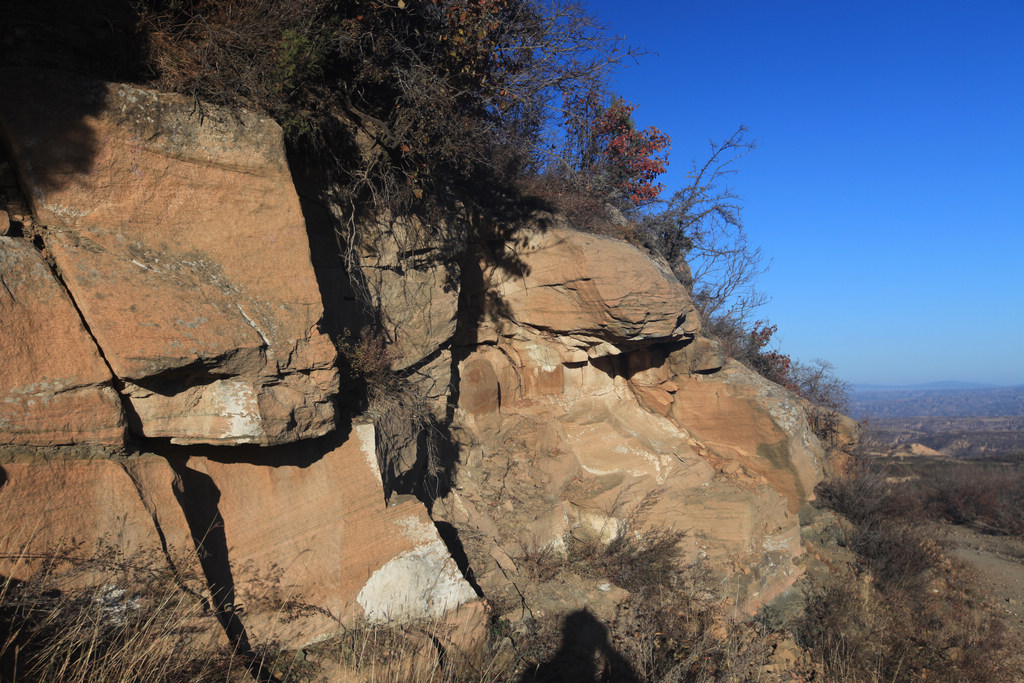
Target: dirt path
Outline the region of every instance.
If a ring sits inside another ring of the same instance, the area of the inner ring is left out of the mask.
[[[949,529],[950,536],[956,545],[955,555],[975,569],[982,588],[1006,615],[1007,625],[1015,628],[1024,636],[1024,539],[986,535],[965,527],[957,526]]]

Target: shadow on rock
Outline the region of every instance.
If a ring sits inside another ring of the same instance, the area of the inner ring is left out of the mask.
[[[210,476],[187,467],[186,460],[181,458],[168,458],[176,477],[174,494],[185,516],[210,593],[213,612],[238,655],[249,662],[249,672],[259,683],[275,683],[279,680],[267,669],[251,646],[241,616],[243,610],[235,602],[235,587],[229,557],[223,518],[219,510],[220,492]]]

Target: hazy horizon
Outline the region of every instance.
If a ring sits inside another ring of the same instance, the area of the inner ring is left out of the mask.
[[[1001,389],[1024,388],[1024,383],[1006,384],[995,384],[956,380],[939,380],[921,383],[909,384],[850,383],[853,391],[868,391],[878,389],[911,389],[924,390],[933,388],[938,390],[947,389]]]

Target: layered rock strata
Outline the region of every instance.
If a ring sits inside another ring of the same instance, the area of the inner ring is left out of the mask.
[[[7,69],[0,72],[0,122],[48,252],[115,376],[120,380],[134,430],[143,436],[169,438],[176,443],[280,443],[326,434],[333,426],[332,399],[338,388],[333,344],[317,327],[324,312],[312,268],[303,218],[287,165],[280,128],[270,120],[245,112],[198,105],[187,97],[160,94],[130,86],[87,81],[55,72]]]
[[[455,565],[434,524],[446,524],[485,594],[498,595],[515,581],[516,559],[539,551],[562,553],[570,536],[599,544],[668,527],[682,531],[687,560],[707,559],[740,612],[753,610],[791,584],[799,573],[799,511],[821,476],[821,450],[792,394],[730,361],[705,337],[689,295],[664,264],[623,242],[571,230],[558,217],[537,215],[531,225],[471,247],[459,264],[465,244],[414,248],[417,225],[378,225],[379,241],[360,246],[358,281],[380,311],[393,365],[419,392],[418,415],[378,409],[378,431],[365,420],[334,434],[338,378],[320,296],[353,298],[341,283],[316,281],[302,212],[276,124],[253,114],[197,104],[186,98],[48,72],[0,70],[0,133],[29,206],[0,207],[0,318],[0,445],[0,574],[24,579],[47,557],[145,556],[170,571],[209,605],[227,631],[300,646],[351,623],[443,619],[461,609],[477,627],[485,623],[476,594]],[[423,471],[423,424],[447,451]],[[347,277],[339,264],[321,257],[317,270],[324,279]],[[130,428],[137,451],[106,458]],[[625,591],[601,591],[609,615]],[[1,200],[15,187],[0,162]],[[432,509],[397,489],[397,481],[432,504]],[[331,320],[333,333],[351,321]]]
[[[73,303],[38,252],[30,243],[20,239],[0,236],[0,348],[4,352],[0,370],[0,442],[40,446],[80,443],[119,444],[124,442],[125,420],[120,401],[113,385],[114,379],[91,336],[87,332]]]
[[[473,539],[488,539],[474,554],[483,590],[501,590],[509,574],[498,559],[563,548],[568,534],[607,543],[620,534],[669,527],[686,532],[684,543],[690,559],[705,557],[734,584],[730,590],[739,609],[750,611],[793,583],[800,571],[794,561],[801,553],[797,512],[821,477],[821,448],[809,431],[801,407],[791,394],[733,362],[721,370],[722,356],[714,345],[695,336],[700,326],[686,291],[666,270],[637,249],[618,241],[550,228],[521,240],[511,269],[509,253],[480,254],[478,291],[463,293],[477,302],[473,327],[462,332],[477,343],[463,348],[454,433],[462,448],[455,484],[434,510]]]
[[[339,389],[333,342],[320,330],[324,314],[305,227],[277,124],[249,113],[199,105],[186,98],[44,71],[4,70],[0,72],[0,200],[6,222],[0,244],[0,340],[5,356],[0,377],[0,458],[0,576],[23,580],[43,569],[74,568],[65,581],[109,583],[124,567],[147,567],[206,605],[206,629],[218,624],[233,642],[276,643],[295,648],[359,622],[451,621],[465,634],[485,623],[480,602],[452,559],[420,501],[385,502],[374,427],[364,423],[336,431],[334,404]],[[123,450],[127,425],[135,432],[134,452]]]

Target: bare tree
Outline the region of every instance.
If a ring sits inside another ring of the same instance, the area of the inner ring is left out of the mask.
[[[790,381],[796,393],[809,401],[811,405],[806,407],[808,422],[814,432],[822,442],[833,447],[838,444],[841,415],[847,411],[850,384],[835,375],[835,366],[827,360],[817,359],[812,364],[806,364],[798,362],[792,363],[789,373]]]
[[[846,411],[848,404],[848,396],[850,389],[850,384],[835,375],[835,366],[831,362],[821,359],[817,359],[810,364],[798,362],[793,363],[790,370],[790,378],[798,394],[825,409],[841,413]]]
[[[753,310],[767,302],[767,297],[755,289],[756,279],[767,270],[761,249],[751,247],[743,228],[741,198],[724,183],[729,175],[737,172],[736,163],[756,147],[756,141],[745,142],[746,127],[740,126],[728,139],[720,143],[710,141],[711,153],[704,163],[693,162],[689,184],[675,192],[664,211],[646,218],[643,227],[650,248],[666,258],[681,281],[691,288],[694,302],[704,319],[727,318],[742,327]]]

